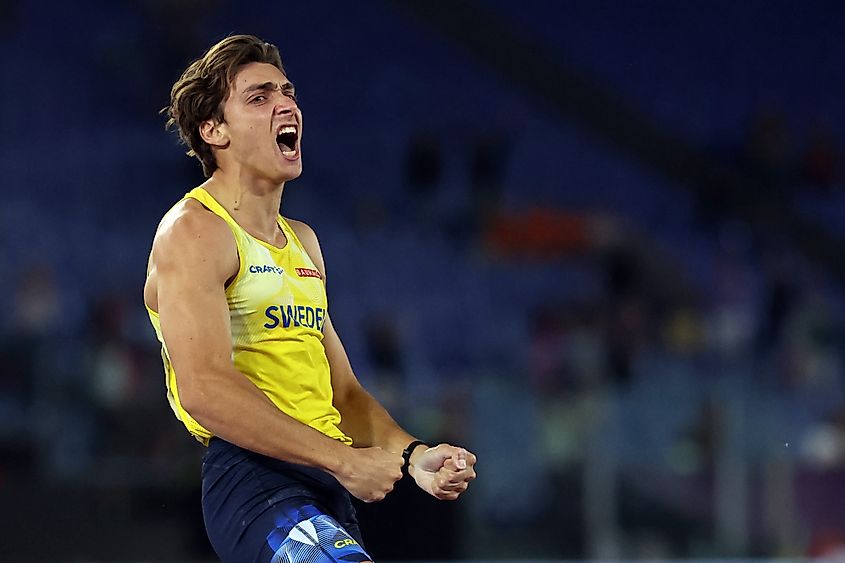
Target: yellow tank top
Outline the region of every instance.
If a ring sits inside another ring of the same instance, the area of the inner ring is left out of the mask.
[[[227,222],[236,240],[240,264],[239,271],[225,290],[230,313],[233,359],[235,367],[261,389],[282,412],[332,438],[351,444],[352,440],[339,429],[341,415],[332,404],[333,396],[329,365],[323,344],[323,329],[327,313],[327,301],[324,280],[289,224],[279,215],[278,222],[288,242],[282,250],[248,234],[208,192],[198,186],[184,197],[193,198]],[[198,440],[206,444],[213,435],[191,417],[180,405],[177,381],[162,335],[158,313],[147,308],[152,323],[162,347],[168,401],[176,416]]]

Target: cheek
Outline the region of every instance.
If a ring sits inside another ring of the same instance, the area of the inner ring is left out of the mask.
[[[244,149],[242,152],[247,153],[254,153],[255,149],[264,144],[261,135],[258,134],[258,127],[253,124],[247,124],[243,127],[238,129],[235,133],[238,145]]]

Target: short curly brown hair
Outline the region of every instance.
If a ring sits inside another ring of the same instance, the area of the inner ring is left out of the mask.
[[[200,125],[210,119],[223,122],[223,105],[229,95],[232,83],[240,67],[255,62],[272,64],[285,73],[279,52],[276,46],[251,35],[233,35],[225,38],[213,46],[199,59],[191,63],[171,88],[170,105],[161,110],[167,117],[167,129],[177,127],[181,141],[189,147],[187,155],[197,157],[201,163],[205,177],[209,177],[218,167],[210,146],[200,136]]]

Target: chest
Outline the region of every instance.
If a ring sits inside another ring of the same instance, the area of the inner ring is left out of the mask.
[[[305,251],[292,241],[283,249],[270,248],[253,239],[246,238],[239,246],[241,257],[241,270],[227,292],[230,309],[234,316],[240,315],[263,314],[270,306],[298,308],[297,307],[325,309],[327,300],[324,283],[321,275]]]

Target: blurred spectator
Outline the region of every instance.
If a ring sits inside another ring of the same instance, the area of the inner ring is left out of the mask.
[[[831,316],[829,308],[822,297],[814,291],[807,291],[793,310],[785,326],[785,337],[779,350],[780,363],[784,368],[788,388],[794,391],[817,397],[825,403],[842,400],[843,386],[841,349],[842,329]]]
[[[811,428],[802,445],[802,456],[812,466],[820,469],[845,468],[845,409],[840,409],[828,419],[823,421]]]
[[[752,346],[757,323],[755,296],[753,281],[753,272],[746,256],[724,251],[716,258],[715,284],[710,298],[709,311],[709,332],[715,354],[722,366],[733,366],[735,362],[746,358]]]
[[[767,280],[764,290],[761,319],[758,330],[757,341],[757,346],[760,353],[771,352],[781,344],[786,323],[793,313],[800,296],[795,270],[794,260],[788,252],[771,256],[766,264]]]
[[[424,225],[430,225],[438,219],[437,215],[436,202],[443,169],[442,156],[437,135],[421,132],[411,138],[405,158],[404,169],[406,186],[417,215],[417,220]]]
[[[664,319],[662,326],[662,344],[668,352],[678,357],[693,360],[704,349],[705,339],[705,332],[700,314],[693,306],[686,304],[678,304],[670,308]]]
[[[566,344],[568,333],[562,312],[554,303],[543,303],[533,311],[528,321],[530,342],[528,351],[529,357],[528,375],[533,387],[539,396],[552,396],[560,392],[566,377]]]
[[[511,210],[504,210],[491,220],[485,236],[486,247],[495,256],[514,259],[537,259],[548,260],[567,255],[585,254],[591,247],[591,218],[580,213],[559,210],[534,208],[523,212]]]
[[[408,404],[403,390],[407,385],[405,366],[405,352],[402,346],[398,323],[395,317],[387,313],[369,315],[364,325],[365,342],[367,358],[372,369],[369,375],[372,392],[376,393],[383,405],[396,417],[401,417],[406,415]]]
[[[52,271],[44,267],[37,266],[24,270],[15,291],[12,321],[0,347],[0,360],[3,368],[0,377],[0,389],[7,398],[13,401],[22,408],[27,409],[31,406],[34,399],[34,392],[45,367],[49,365],[49,356],[46,352],[50,344],[50,338],[56,334],[56,322],[61,312],[57,286]]]
[[[142,457],[146,463],[131,474],[124,473],[122,478],[135,479],[154,468],[175,475],[184,467],[184,454],[173,448],[172,444],[182,437],[167,408],[157,345],[134,337],[131,311],[138,307],[131,300],[132,292],[106,293],[95,300],[92,306],[86,329],[88,357],[85,369],[92,403],[92,415],[96,417],[96,438],[94,455],[98,456],[102,472],[126,470],[110,462],[123,458]]]
[[[469,167],[470,191],[476,227],[479,231],[485,227],[489,221],[500,209],[500,201],[503,188],[503,180],[509,154],[509,143],[513,143],[516,139],[508,139],[505,134],[497,132],[481,135],[472,146]]]
[[[92,356],[91,381],[91,389],[96,402],[106,410],[118,413],[137,399],[141,380],[137,361],[130,346],[125,327],[127,311],[125,302],[120,296],[112,295],[99,298],[92,307],[89,323],[90,336],[91,340],[89,344]]]
[[[366,330],[367,347],[369,359],[376,372],[392,379],[401,379],[404,374],[404,355],[400,346],[398,330],[395,319],[383,314],[368,319]]]
[[[56,358],[53,352],[57,333],[57,322],[61,313],[59,290],[52,270],[43,266],[33,266],[23,269],[12,300],[14,305],[11,322],[0,343],[0,420],[0,464],[8,464],[16,470],[29,471],[35,459],[37,447],[32,441],[37,421],[35,407],[50,377]]]
[[[720,452],[724,447],[725,434],[727,425],[726,418],[725,406],[718,401],[708,400],[702,403],[693,422],[681,439],[681,443],[686,445],[684,449],[688,457],[687,462],[691,464],[686,469],[701,474],[711,475],[715,468],[715,464]]]
[[[609,366],[609,376],[615,384],[627,384],[633,376],[632,364],[636,355],[647,341],[651,322],[648,299],[645,290],[648,273],[636,249],[628,245],[616,245],[608,249],[603,256],[603,263],[606,292],[605,302],[607,323],[605,336]],[[649,286],[652,291],[657,290],[657,286]]]

